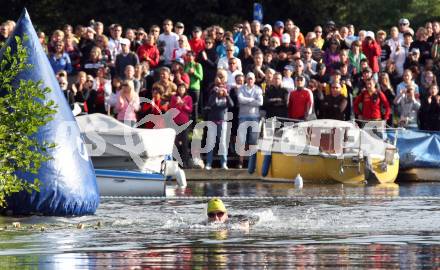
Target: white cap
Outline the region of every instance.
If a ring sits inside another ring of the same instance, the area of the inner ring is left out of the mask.
[[[121,38],[120,40],[120,44],[122,45],[126,45],[129,46],[130,44],[130,40],[126,38]]]
[[[251,72],[248,72],[246,76],[246,78],[253,78],[255,81],[255,74]]]
[[[369,37],[374,40],[375,39],[375,35],[374,32],[370,31],[368,31],[367,30],[366,35],[365,37]]]
[[[290,35],[286,33],[285,32],[282,36],[282,43],[290,43]]]
[[[272,26],[269,24],[265,24],[263,27],[263,29],[267,28],[268,29],[271,31],[272,31]]]

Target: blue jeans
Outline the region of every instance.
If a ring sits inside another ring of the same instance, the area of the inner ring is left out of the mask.
[[[226,165],[227,161],[228,148],[227,147],[227,123],[226,121],[223,121],[219,122],[214,122],[216,127],[216,135],[214,139],[212,135],[210,136],[209,131],[208,133],[207,140],[207,144],[211,144],[213,147],[207,154],[207,165],[211,166],[212,164],[214,152],[215,145],[218,143],[218,154],[220,155],[221,159],[221,166]]]

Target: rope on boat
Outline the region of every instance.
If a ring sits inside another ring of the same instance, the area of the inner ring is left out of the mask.
[[[223,200],[239,200],[243,201],[262,200],[284,200],[307,201],[314,201],[312,200],[321,201],[372,201],[376,200],[389,201],[430,201],[428,200],[440,201],[440,196],[410,196],[406,197],[394,196],[257,196],[253,197],[245,196],[150,196],[101,196],[101,199],[106,199],[143,200],[178,200],[182,201],[201,200],[208,200],[214,198],[219,198]]]

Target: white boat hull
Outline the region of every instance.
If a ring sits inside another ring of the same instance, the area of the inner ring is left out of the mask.
[[[165,196],[166,181],[166,177],[161,174],[144,173],[140,172],[96,169],[95,171],[97,179],[98,189],[99,187],[100,196]]]

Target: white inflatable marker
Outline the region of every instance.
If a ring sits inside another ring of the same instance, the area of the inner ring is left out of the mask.
[[[186,177],[184,170],[183,170],[179,168],[177,173],[176,174],[176,180],[180,188],[186,188],[187,184]]]
[[[302,189],[303,187],[303,179],[301,175],[299,174],[298,173],[294,180],[295,187],[298,189]]]

